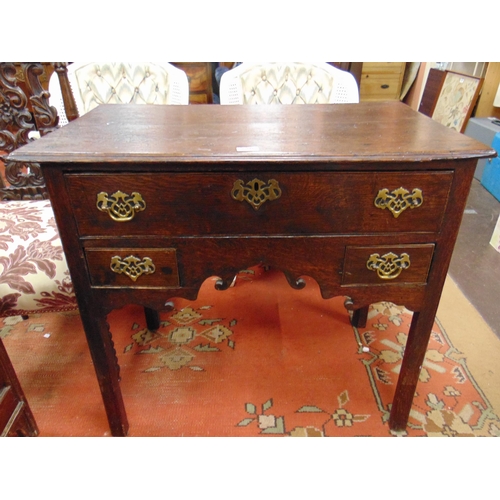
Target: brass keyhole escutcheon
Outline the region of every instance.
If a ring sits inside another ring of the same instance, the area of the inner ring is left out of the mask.
[[[230,195],[237,201],[247,201],[256,211],[267,201],[275,200],[281,197],[282,192],[277,180],[271,179],[267,183],[259,179],[255,178],[245,184],[241,179],[234,182],[233,188]]]

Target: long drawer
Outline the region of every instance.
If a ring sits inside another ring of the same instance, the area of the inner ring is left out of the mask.
[[[447,171],[429,172],[357,172],[271,173],[233,172],[217,174],[189,173],[70,174],[66,176],[71,203],[81,236],[154,235],[163,236],[303,234],[353,234],[413,231],[437,232],[441,226],[454,173]]]

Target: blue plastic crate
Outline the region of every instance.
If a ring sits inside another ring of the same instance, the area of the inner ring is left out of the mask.
[[[500,202],[500,157],[496,157],[486,162],[481,180],[482,185]],[[495,149],[498,155],[500,155],[500,132],[495,134],[491,145],[493,149]]]

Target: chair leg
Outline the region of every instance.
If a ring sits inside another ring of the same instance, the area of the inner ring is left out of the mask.
[[[156,310],[146,307],[144,307],[145,316],[146,320],[147,328],[150,330],[158,330],[160,326],[160,318],[159,314]]]
[[[365,306],[360,308],[353,311],[351,322],[352,325],[357,328],[362,328],[366,327],[368,312],[369,306]]]
[[[9,436],[37,436],[39,432],[37,425],[13,367],[1,339],[0,340],[0,413],[0,437]]]

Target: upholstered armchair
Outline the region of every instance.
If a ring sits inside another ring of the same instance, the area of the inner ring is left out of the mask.
[[[284,63],[273,62],[269,63],[244,63],[228,71],[222,75],[220,85],[220,104],[314,104],[341,103],[359,103],[359,90],[355,79],[352,74],[334,67],[327,63],[312,63],[296,62]]]
[[[3,62],[0,73],[1,101],[10,107],[0,118],[0,125],[5,122],[12,130],[0,130],[0,146],[6,142],[6,153],[27,142],[29,133],[37,129],[43,134],[76,118],[102,103],[175,104],[189,104],[189,87],[186,73],[167,63],[74,63],[66,67],[66,63],[55,63],[55,71],[49,81],[50,97],[37,80],[38,70],[27,65],[26,73],[32,95],[28,97],[17,84],[13,66]],[[77,303],[51,206],[38,165],[12,165],[6,164],[6,175],[13,185],[0,190],[0,244],[0,317],[46,312],[58,312],[77,309]],[[159,319],[156,312],[146,309],[146,318],[151,329],[157,328]]]

